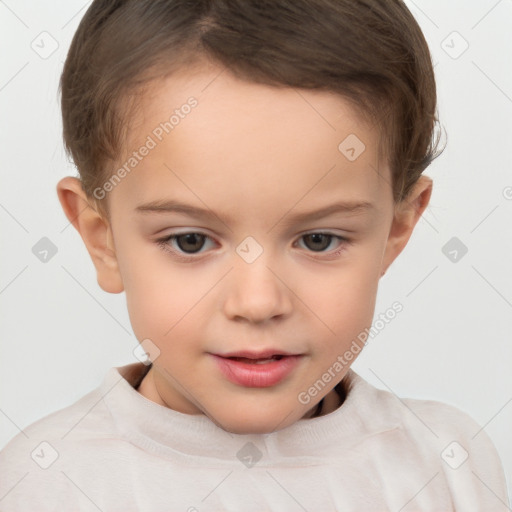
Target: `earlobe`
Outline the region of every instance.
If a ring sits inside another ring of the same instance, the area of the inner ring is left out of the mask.
[[[84,192],[79,179],[72,177],[65,177],[58,182],[57,189],[58,197],[65,214],[68,219],[79,233],[86,246],[96,269],[98,283],[103,290],[110,293],[121,293],[124,288],[114,247],[112,230],[108,220],[103,217],[91,203]]]
[[[385,273],[388,268],[406,246],[418,221],[427,207],[431,197],[433,182],[431,178],[427,176],[421,176],[416,183],[409,194],[405,199],[395,206],[394,216],[389,233],[383,258],[381,268],[381,277]]]

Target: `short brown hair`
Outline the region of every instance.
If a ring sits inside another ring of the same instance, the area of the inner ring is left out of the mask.
[[[421,174],[442,151],[436,152],[439,140],[433,141],[437,121],[436,86],[430,51],[420,28],[402,0],[94,0],[81,21],[72,41],[60,81],[64,144],[78,169],[83,187],[88,197],[108,179],[107,162],[116,160],[122,147],[125,110],[120,108],[122,99],[153,78],[163,77],[205,56],[224,66],[239,78],[267,85],[323,90],[337,93],[349,101],[363,118],[379,127],[385,155],[391,170],[394,202],[404,199]],[[100,208],[108,214],[107,205],[99,204]]]

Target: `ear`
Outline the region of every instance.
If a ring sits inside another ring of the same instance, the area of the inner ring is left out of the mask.
[[[411,190],[408,196],[395,206],[394,215],[387,242],[382,262],[382,276],[388,268],[405,247],[411,235],[416,224],[428,205],[431,196],[433,184],[432,179],[427,176],[422,175],[418,180]]]
[[[58,182],[57,187],[58,197],[67,218],[77,230],[82,238],[90,255],[97,272],[98,283],[103,290],[110,293],[121,293],[124,288],[116,256],[112,231],[109,223],[102,214],[98,213],[97,208],[91,204],[82,188],[80,180],[73,177],[65,177]]]

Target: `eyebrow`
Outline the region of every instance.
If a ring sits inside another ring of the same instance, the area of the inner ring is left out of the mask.
[[[353,215],[361,215],[369,212],[374,209],[374,205],[366,201],[349,201],[345,202],[338,202],[319,209],[301,212],[293,215],[288,215],[293,208],[283,215],[280,220],[286,225],[319,219],[338,213]],[[208,208],[202,208],[183,203],[175,200],[155,200],[135,207],[135,211],[145,214],[150,213],[179,213],[201,219],[209,219],[215,217],[229,223],[233,220],[228,216],[220,216]]]

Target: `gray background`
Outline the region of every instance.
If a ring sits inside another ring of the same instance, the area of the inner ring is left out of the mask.
[[[423,29],[433,55],[438,83],[440,119],[448,135],[448,145],[443,155],[425,172],[435,180],[432,201],[406,248],[381,281],[375,317],[398,299],[405,309],[369,343],[352,368],[377,387],[393,391],[399,396],[443,401],[460,408],[484,426],[501,455],[509,485],[512,478],[512,345],[511,341],[512,319],[512,159],[511,155],[512,131],[512,0],[477,0],[470,1],[418,0],[406,2]],[[131,330],[124,295],[105,294],[97,284],[94,268],[79,236],[63,214],[54,189],[59,178],[76,172],[63,153],[57,88],[59,76],[72,35],[89,2],[63,0],[48,2],[0,0],[0,28],[3,62],[0,72],[0,101],[2,116],[0,215],[2,240],[0,290],[2,316],[0,346],[0,448],[23,428],[38,419],[77,400],[99,384],[108,368],[136,361],[133,351],[137,343]],[[32,249],[45,236],[55,245],[57,252],[41,262]],[[462,243],[469,251],[462,256]]]

